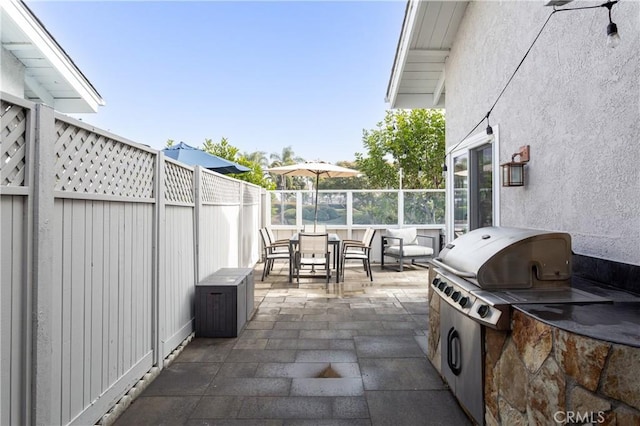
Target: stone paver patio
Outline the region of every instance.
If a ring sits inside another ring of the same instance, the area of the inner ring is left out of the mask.
[[[258,264],[254,273],[256,280],[256,314],[238,338],[194,338],[169,367],[165,368],[114,424],[119,425],[462,425],[471,423],[426,357],[428,304],[427,299],[427,269],[407,267],[402,274],[373,265],[374,283],[370,282],[359,265],[348,266],[345,283],[326,285],[322,279],[301,279],[300,285],[287,283],[287,267],[278,265],[265,282],[260,282],[262,264]]]

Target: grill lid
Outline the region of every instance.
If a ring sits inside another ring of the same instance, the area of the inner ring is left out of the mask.
[[[486,227],[473,230],[454,240],[443,249],[435,263],[465,278],[486,289],[511,289],[566,285],[570,285],[571,269],[571,236],[565,233],[522,228],[500,227]]]

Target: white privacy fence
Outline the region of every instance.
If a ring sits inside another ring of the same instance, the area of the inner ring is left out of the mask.
[[[252,267],[259,258],[258,229],[261,223],[261,188],[167,159],[159,152],[56,113],[48,107],[38,106],[3,93],[0,114],[1,147],[0,168],[1,337],[0,346],[0,424],[95,424],[153,365],[162,368],[162,362],[192,331],[194,282],[222,267]]]

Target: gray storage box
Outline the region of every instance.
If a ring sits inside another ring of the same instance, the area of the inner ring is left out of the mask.
[[[196,285],[195,304],[195,332],[197,337],[237,337],[253,314],[254,306],[254,285],[252,269],[248,268],[224,268],[202,280]]]
[[[222,268],[211,275],[216,276],[242,276],[246,278],[246,304],[247,322],[253,317],[255,306],[254,294],[255,284],[252,268]]]

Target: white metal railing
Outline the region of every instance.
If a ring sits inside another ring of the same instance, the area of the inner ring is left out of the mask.
[[[336,232],[341,238],[360,239],[366,228],[371,227],[378,230],[371,254],[373,260],[379,259],[380,236],[386,228],[415,227],[423,234],[432,236],[439,242],[441,233],[445,226],[445,190],[320,190],[318,196],[318,217],[317,224],[325,225],[330,232]],[[278,238],[285,238],[300,229],[306,224],[314,224],[315,208],[315,192],[307,190],[297,191],[268,191],[265,202],[265,214],[268,226],[271,226]],[[439,244],[434,248],[439,249]]]
[[[384,227],[401,226],[412,226],[442,228],[445,222],[445,190],[320,190],[318,197],[318,223],[334,229],[346,229],[373,226]],[[300,228],[306,224],[314,223],[315,195],[314,191],[270,191],[266,206],[269,212],[270,225],[276,228]]]

